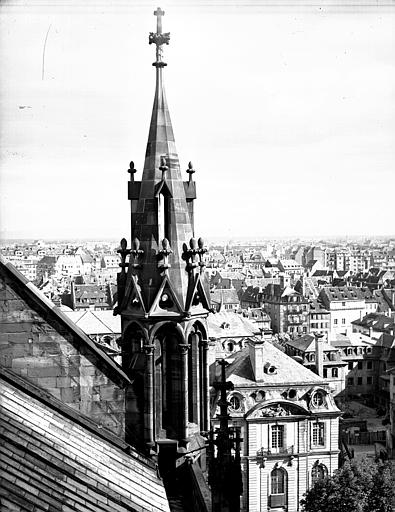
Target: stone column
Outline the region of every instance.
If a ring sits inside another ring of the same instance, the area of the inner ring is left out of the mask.
[[[146,385],[145,394],[144,419],[144,435],[145,441],[148,451],[151,450],[154,445],[154,391],[153,368],[153,357],[155,344],[145,345],[144,344],[143,349],[146,355],[146,372],[145,387]]]
[[[180,351],[181,357],[181,370],[182,374],[181,379],[181,388],[182,406],[183,416],[181,420],[181,434],[185,440],[188,438],[188,420],[189,416],[188,409],[188,354],[189,344],[179,344],[178,347]]]
[[[202,362],[201,362],[203,370],[202,373],[202,389],[203,401],[202,399],[203,406],[203,410],[201,411],[203,422],[203,430],[208,431],[210,428],[210,408],[209,379],[209,374],[208,353],[209,345],[208,340],[201,340],[202,352]]]

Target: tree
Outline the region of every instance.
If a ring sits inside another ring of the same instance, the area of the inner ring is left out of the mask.
[[[364,459],[358,462],[354,460],[348,461],[332,475],[316,481],[312,488],[306,492],[301,502],[304,512],[337,512],[341,511],[354,512],[392,512],[392,506],[395,495],[393,473],[391,463],[373,462]]]

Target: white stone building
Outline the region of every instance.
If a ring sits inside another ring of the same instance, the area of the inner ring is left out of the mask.
[[[231,406],[231,418],[233,425],[241,427],[243,441],[242,464],[243,482],[242,511],[252,511],[256,512],[279,511],[295,512],[300,510],[300,501],[315,479],[331,474],[338,468],[339,445],[338,434],[340,412],[334,402],[329,386],[323,379],[292,359],[269,342],[252,338],[244,349],[227,358],[229,365],[225,373],[235,388],[227,395]],[[212,403],[212,413],[215,421],[218,397],[214,396]]]

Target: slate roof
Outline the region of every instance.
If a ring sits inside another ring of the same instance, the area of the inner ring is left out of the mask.
[[[119,315],[114,316],[113,311],[111,310],[94,310],[74,311],[69,309],[69,311],[65,311],[65,314],[79,327],[88,335],[99,334],[121,334],[121,319]]]
[[[298,349],[303,352],[315,352],[315,339],[314,335],[306,334],[299,338],[293,339],[286,341],[286,345]],[[328,343],[322,342],[323,351],[328,352],[336,350],[336,348],[332,346]]]
[[[360,288],[354,287],[341,286],[337,287],[330,286],[322,288],[320,294],[326,295],[329,301],[334,301],[365,300],[365,294]]]
[[[388,331],[395,328],[394,320],[383,314],[377,313],[370,313],[366,315],[361,319],[351,322],[352,324],[367,328],[372,328],[376,331]]]
[[[97,285],[79,284],[75,284],[75,297],[78,299],[91,299],[96,300],[100,298],[106,299],[107,297],[106,291],[102,289],[103,288]]]
[[[296,268],[300,268],[301,266],[296,260],[290,259],[281,259],[280,261],[279,259],[279,264],[280,264],[285,268],[291,268],[289,269]]]
[[[395,337],[395,336],[388,333],[383,333],[380,337],[376,342],[376,346],[381,347],[388,348],[392,348],[394,343]]]
[[[337,348],[356,346],[372,346],[372,343],[368,341],[370,338],[359,333],[351,333],[347,335],[336,333],[335,339],[331,341],[331,345]]]
[[[237,293],[237,291],[233,288],[229,289],[215,289],[210,292],[211,301],[221,304],[239,304],[239,299]]]
[[[311,300],[310,305],[310,311],[312,311],[314,313],[330,314],[330,313],[320,301],[316,300]]]
[[[316,270],[313,275],[312,277],[324,277],[328,276],[329,277],[333,277],[334,271],[330,270]]]
[[[265,374],[265,379],[262,383],[262,386],[266,386],[289,385],[302,384],[306,383],[314,385],[323,384],[323,379],[293,359],[269,342],[265,342],[264,348],[267,362],[276,367],[277,372],[273,374]],[[256,384],[249,355],[249,347],[245,347],[227,359],[230,364],[226,369],[226,378],[232,381],[235,386],[247,386]]]
[[[305,266],[306,270],[311,270],[317,262],[317,260],[316,259],[312,259],[308,261]]]
[[[37,264],[40,265],[40,264],[45,265],[51,265],[55,266],[57,258],[56,256],[43,256],[38,262]]]
[[[100,429],[92,422],[47,393],[10,371],[0,367],[0,395],[1,401],[0,428],[2,439],[0,446],[0,455],[2,474],[0,490],[1,510],[37,510],[93,512],[130,511],[150,512],[159,511],[170,511],[163,483],[157,474],[156,465],[117,437]]]
[[[261,321],[271,321],[270,317],[266,311],[261,308],[250,308],[247,310],[243,310],[243,316],[244,316],[250,319]]]
[[[248,286],[244,291],[241,296],[241,301],[250,302],[258,302],[262,301],[263,297],[263,288],[258,286]]]
[[[214,314],[210,313],[207,319],[208,325],[209,337],[216,338],[227,338],[248,337],[252,337],[260,332],[256,325],[246,318],[239,314],[227,311],[222,311]]]
[[[80,256],[83,263],[93,263],[94,260],[92,256],[86,253],[82,253]]]

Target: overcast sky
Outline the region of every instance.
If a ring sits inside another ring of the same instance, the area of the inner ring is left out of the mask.
[[[395,3],[385,2],[327,2],[254,2],[242,0],[207,2],[202,1],[161,3],[165,13],[163,29],[171,32],[170,45],[165,47],[165,85],[182,170],[191,159],[197,171],[196,236],[210,237],[265,236],[394,235],[395,130]],[[2,1],[0,10],[1,116],[1,237],[90,237],[130,238],[129,203],[127,199],[128,163],[133,159],[141,177],[155,85],[154,47],[148,45],[148,33],[156,28],[155,8],[158,1],[39,1]]]

